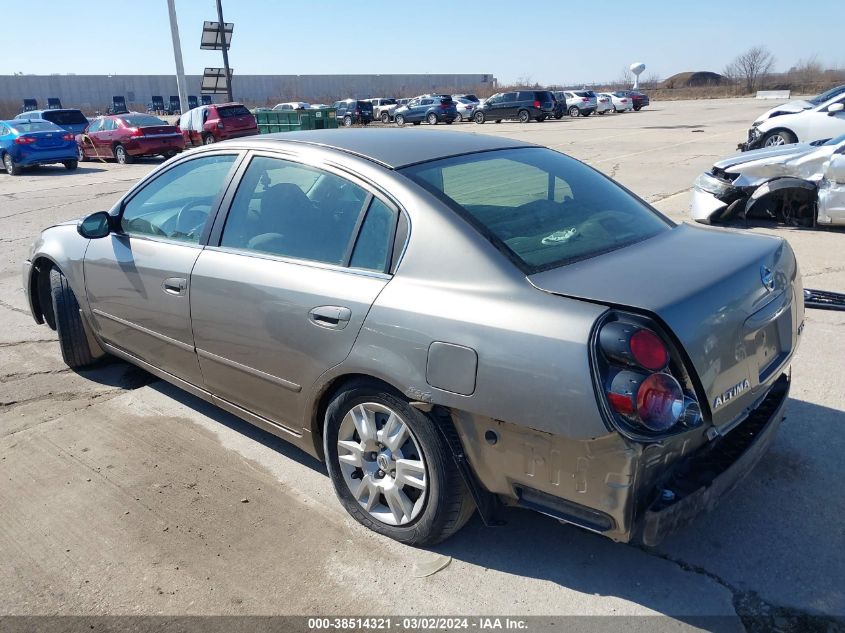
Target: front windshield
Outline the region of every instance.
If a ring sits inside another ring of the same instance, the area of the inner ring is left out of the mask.
[[[532,273],[588,258],[638,242],[670,229],[671,224],[631,194],[598,172],[572,158],[545,148],[525,148],[478,153],[406,167],[402,172],[445,202],[464,217],[526,272]]]
[[[825,146],[829,146],[838,145],[841,143],[845,142],[845,134],[836,137],[831,139],[822,144]]]
[[[813,105],[819,105],[837,96],[845,91],[845,86],[839,86],[830,89],[824,92],[809,100]]]

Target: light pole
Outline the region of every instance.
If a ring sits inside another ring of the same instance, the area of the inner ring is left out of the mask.
[[[186,106],[188,105],[187,96],[187,89],[181,50],[181,46],[175,9],[175,0],[167,0],[169,15],[176,70],[177,90],[179,95],[180,105],[180,113],[185,111]]]
[[[225,77],[227,89],[227,98],[228,102],[233,102],[233,96],[231,82],[231,75],[229,67],[228,53],[226,41],[222,4],[222,0],[216,0],[217,11],[218,15],[219,33],[222,50],[224,66]]]

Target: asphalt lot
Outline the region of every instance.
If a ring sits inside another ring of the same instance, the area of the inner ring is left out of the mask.
[[[784,627],[800,626],[800,612],[844,617],[845,503],[841,482],[845,472],[845,313],[808,311],[802,344],[794,363],[792,397],[778,439],[755,471],[718,509],[652,551],[619,544],[526,511],[510,511],[507,526],[486,529],[477,518],[452,539],[432,550],[411,549],[373,534],[349,519],[336,501],[322,465],[298,450],[120,361],[77,374],[63,366],[53,331],[32,321],[20,287],[20,264],[39,229],[107,207],[158,162],[150,160],[129,166],[85,162],[75,173],[51,166],[14,178],[0,174],[0,562],[0,614],[579,614],[584,615],[665,614],[677,617],[677,629],[696,624],[696,615],[775,615]],[[677,221],[686,220],[690,185],[698,173],[733,150],[751,121],[772,104],[749,99],[655,103],[643,112],[541,123],[436,126],[445,129],[506,135],[551,146],[586,161],[614,177]],[[779,228],[748,230],[772,232],[787,238],[797,253],[806,286],[845,292],[845,231]],[[739,619],[719,621],[726,630],[743,630]]]

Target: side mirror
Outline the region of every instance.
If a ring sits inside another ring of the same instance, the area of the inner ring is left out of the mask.
[[[829,106],[827,111],[828,116],[832,116],[843,111],[845,109],[845,105],[842,103],[836,103]]]
[[[79,221],[77,225],[77,230],[80,235],[88,239],[96,239],[108,236],[110,232],[110,217],[107,211],[101,211],[92,214]]]

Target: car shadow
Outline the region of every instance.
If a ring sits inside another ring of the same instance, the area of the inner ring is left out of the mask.
[[[748,477],[709,514],[702,515],[654,549],[619,543],[526,509],[508,508],[503,511],[504,525],[486,528],[477,514],[450,539],[428,550],[475,566],[523,578],[541,580],[591,596],[616,597],[709,631],[744,631],[736,609],[748,624],[758,617],[789,617],[797,613],[777,606],[800,607],[810,613],[839,616],[845,612],[845,587],[831,582],[845,567],[845,534],[838,528],[845,513],[845,497],[831,492],[840,488],[845,412],[792,398],[787,405],[787,417],[771,447]],[[327,474],[324,464],[293,445],[131,365],[117,361],[99,368],[114,374],[113,384],[140,383],[314,471]],[[108,380],[108,376],[85,373],[93,380]],[[763,616],[747,604],[763,605]]]
[[[69,170],[60,164],[55,165],[42,165],[35,168],[25,168],[23,174],[27,176],[47,176],[52,177],[71,176],[80,174],[102,172],[106,168],[86,164],[86,166],[80,165],[74,170]]]

